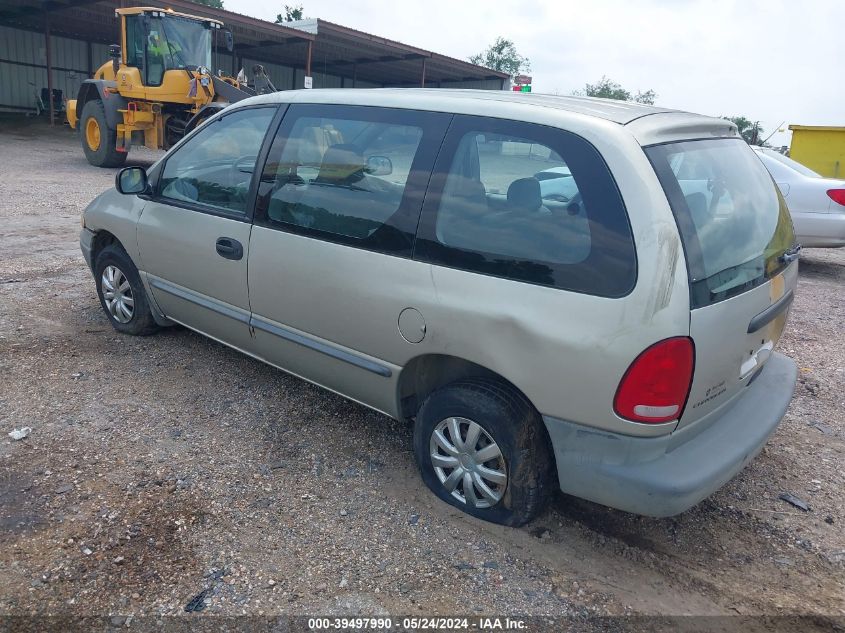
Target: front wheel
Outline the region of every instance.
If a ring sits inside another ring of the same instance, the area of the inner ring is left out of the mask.
[[[112,325],[117,331],[127,334],[145,336],[159,329],[153,318],[139,273],[126,252],[118,246],[111,245],[104,248],[96,258],[95,277],[97,293],[103,309]]]
[[[84,104],[79,124],[80,136],[84,152],[89,163],[95,166],[104,167],[116,167],[124,164],[127,157],[127,152],[120,152],[116,151],[117,130],[109,128],[105,113],[104,103],[98,99],[93,99]]]
[[[535,518],[545,507],[554,482],[553,460],[548,436],[537,413],[524,397],[505,384],[480,379],[460,381],[437,390],[426,399],[417,417],[414,432],[414,453],[424,482],[439,498],[473,516],[496,523],[512,526],[520,526]]]

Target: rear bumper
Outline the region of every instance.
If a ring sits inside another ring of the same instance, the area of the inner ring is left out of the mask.
[[[791,399],[797,375],[796,365],[791,359],[776,353],[769,360],[761,372],[715,421],[702,430],[694,424],[670,435],[653,438],[641,438],[610,433],[544,416],[554,449],[561,488],[564,492],[615,508],[642,515],[660,517],[679,514],[707,497],[730,480],[757,455],[784,415]]]

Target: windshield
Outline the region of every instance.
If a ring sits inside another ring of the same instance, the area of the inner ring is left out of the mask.
[[[742,139],[724,139],[681,142],[651,147],[646,150],[670,202],[684,244],[689,270],[693,308],[709,305],[755,287],[780,272],[785,266],[780,256],[792,247],[794,240],[793,228],[787,207],[769,173]]]
[[[150,18],[149,25],[147,55],[151,68],[158,65],[162,66],[162,71],[203,66],[211,68],[211,30],[206,23],[174,16],[167,16],[162,18]]]
[[[759,152],[767,157],[779,162],[780,163],[805,176],[820,178],[820,174],[814,171],[792,159],[776,151],[767,149],[763,149]]]

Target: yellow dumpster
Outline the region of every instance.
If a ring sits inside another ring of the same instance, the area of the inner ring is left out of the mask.
[[[793,132],[790,150],[790,157],[808,167],[823,176],[833,178],[845,178],[845,127],[821,126],[790,125],[789,129]]]

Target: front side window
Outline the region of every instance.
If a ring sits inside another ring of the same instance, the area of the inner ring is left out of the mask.
[[[264,108],[241,109],[208,123],[167,158],[162,174],[159,191],[161,196],[172,201],[189,205],[199,205],[214,210],[244,215],[253,173],[260,148],[277,108]]]
[[[409,254],[421,203],[421,197],[447,117],[440,114],[348,106],[292,105],[288,112],[271,149],[262,177],[259,195],[262,217],[270,226],[342,243],[393,253]]]
[[[755,154],[741,138],[679,142],[647,148],[646,152],[653,165],[670,202],[686,252],[691,288],[692,308],[707,306],[753,288],[779,273],[785,266],[782,255],[791,248],[795,239],[788,209],[769,173]]]
[[[636,278],[636,260],[633,241],[621,197],[605,163],[595,149],[582,138],[563,131],[532,124],[473,117],[456,117],[442,152],[438,172],[442,190],[435,183],[431,203],[425,210],[416,253],[422,259],[487,274],[603,296],[622,296],[631,290]]]

